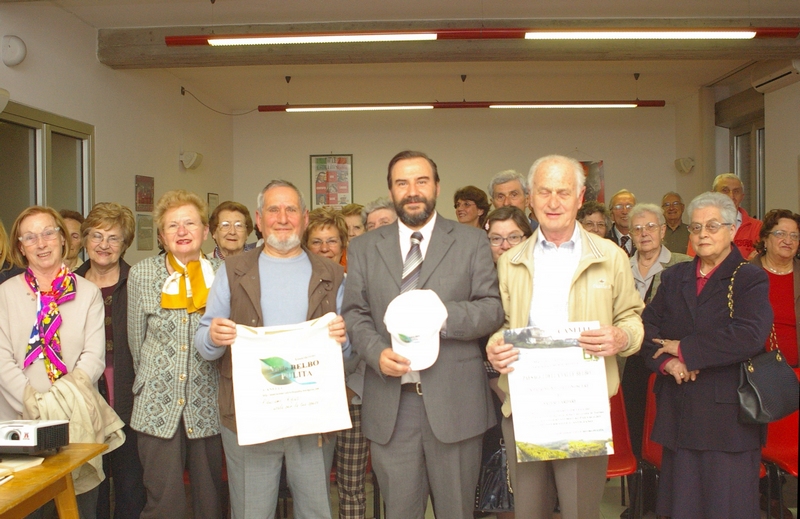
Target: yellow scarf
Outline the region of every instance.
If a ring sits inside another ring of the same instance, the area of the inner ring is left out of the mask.
[[[188,265],[184,265],[171,253],[167,253],[167,259],[174,272],[169,275],[162,288],[161,299],[161,307],[168,309],[186,309],[187,313],[192,313],[204,310],[207,301],[209,290],[214,279],[214,272],[210,262],[201,256],[199,260],[190,261]]]

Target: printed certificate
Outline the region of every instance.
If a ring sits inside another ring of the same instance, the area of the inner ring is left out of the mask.
[[[232,371],[238,440],[240,445],[250,445],[287,437],[335,431],[351,428],[346,392],[341,345],[328,336],[328,323],[336,317],[332,312],[320,318],[295,325],[255,328],[237,325],[237,339],[231,347]]]
[[[504,331],[504,340],[520,349],[519,359],[513,364],[514,371],[509,374],[509,385],[513,406],[513,418],[517,457],[519,462],[585,457],[613,454],[613,443],[604,359],[588,354],[578,346],[577,339],[582,331],[599,328],[599,322],[573,322],[560,329],[544,330],[532,327]]]

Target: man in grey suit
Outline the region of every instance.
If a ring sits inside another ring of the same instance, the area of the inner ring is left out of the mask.
[[[435,513],[439,519],[472,518],[474,494],[480,467],[482,433],[496,423],[478,340],[500,328],[504,318],[489,244],[484,232],[443,218],[434,211],[440,185],[436,164],[422,152],[402,151],[390,161],[388,171],[389,192],[398,214],[398,221],[357,238],[348,248],[348,276],[342,310],[353,347],[367,363],[363,395],[362,428],[371,443],[372,460],[386,504],[388,519],[423,518],[429,493],[433,493]],[[440,349],[436,362],[426,370],[411,371],[409,360],[393,351],[383,317],[390,302],[409,287],[432,290],[439,297],[449,314],[440,332]],[[409,270],[409,264],[419,265],[418,270]]]

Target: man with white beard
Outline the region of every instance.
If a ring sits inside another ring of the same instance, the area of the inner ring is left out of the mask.
[[[320,317],[329,312],[340,313],[344,284],[344,268],[327,258],[306,252],[301,246],[301,239],[308,222],[308,212],[301,193],[292,183],[273,179],[262,191],[257,200],[256,223],[264,238],[264,246],[229,258],[219,270],[209,295],[206,310],[197,332],[195,345],[202,356],[209,360],[219,359],[219,411],[226,458],[233,518],[273,518],[276,509],[281,468],[285,457],[288,482],[293,493],[295,517],[331,518],[328,486],[335,443],[335,432],[324,439],[315,434],[280,439],[260,444],[240,446],[237,438],[230,345],[236,340],[236,323],[254,327],[288,325]],[[343,345],[343,355],[348,359],[350,347],[346,340],[344,320],[339,315],[329,326],[329,335]]]

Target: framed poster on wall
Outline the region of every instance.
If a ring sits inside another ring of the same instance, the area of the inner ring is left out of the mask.
[[[152,212],[154,205],[154,177],[135,175],[135,210],[138,212]]]
[[[213,212],[219,204],[219,195],[216,193],[212,193],[208,192],[207,195],[208,212],[210,217]]]
[[[333,206],[337,208],[352,203],[353,195],[353,187],[352,166],[353,155],[310,155],[311,210],[324,206]]]

